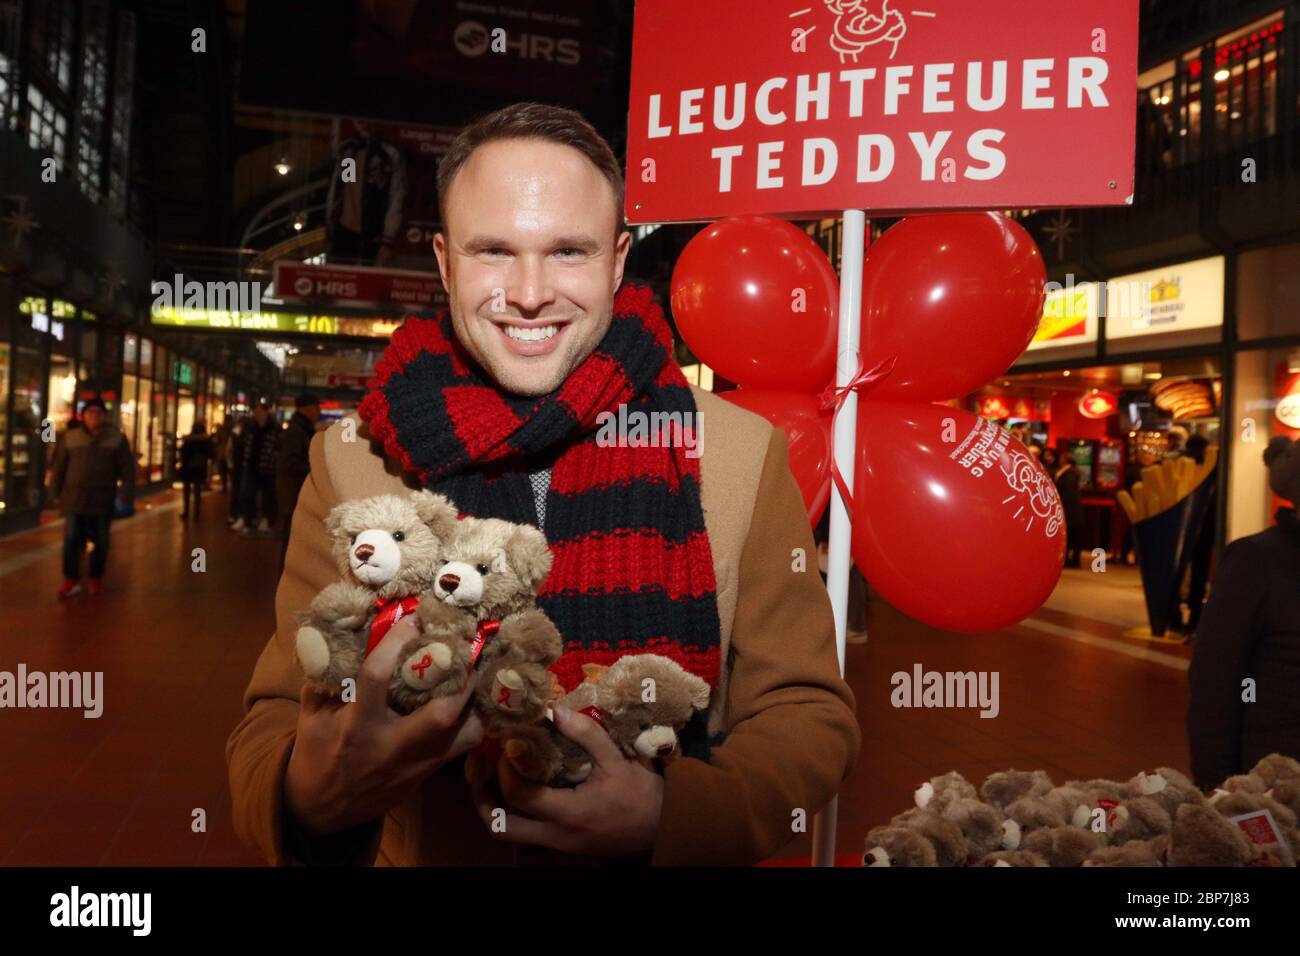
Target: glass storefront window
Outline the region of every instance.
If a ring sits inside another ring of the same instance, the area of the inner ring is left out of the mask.
[[[7,397],[9,393],[10,371],[10,348],[8,344],[0,343],[0,437],[7,437],[9,433],[9,424],[7,410]],[[3,513],[7,503],[5,499],[6,478],[6,459],[5,448],[0,447],[0,513]]]
[[[154,427],[154,422],[151,383],[146,379],[140,381],[136,405],[137,411],[136,444],[134,448],[139,465],[138,476],[139,481],[147,481],[149,454]]]
[[[141,376],[149,378],[155,377],[153,374],[153,355],[154,347],[152,341],[145,338],[140,338],[140,357],[139,364]]]
[[[1246,340],[1300,334],[1300,243],[1244,252],[1239,256],[1237,271],[1237,310],[1239,339]]]
[[[138,369],[138,360],[139,338],[133,334],[126,334],[124,341],[123,364],[125,371],[135,373]]]
[[[1262,456],[1271,438],[1282,434],[1300,441],[1300,345],[1287,348],[1243,351],[1236,356],[1236,384],[1232,426],[1232,457],[1228,514],[1228,541],[1263,531],[1272,523],[1274,513],[1284,503],[1271,493]]]
[[[120,407],[119,427],[134,452],[139,449],[139,440],[136,430],[138,415],[137,393],[138,379],[135,375],[125,374],[122,379],[122,390],[120,400]]]
[[[14,351],[13,385],[13,419],[10,434],[10,459],[11,477],[7,511],[39,507],[42,487],[42,451],[40,436],[45,403],[44,384],[42,380],[42,356],[39,350],[19,347]]]
[[[48,388],[49,401],[47,417],[52,420],[57,428],[61,429],[74,417],[77,377],[71,358],[59,355],[51,355],[51,361]]]

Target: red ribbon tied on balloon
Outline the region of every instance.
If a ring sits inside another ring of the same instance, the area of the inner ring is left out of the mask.
[[[870,369],[864,369],[865,358],[860,352],[855,374],[842,386],[830,385],[820,395],[820,407],[823,412],[832,411],[832,437],[834,433],[835,423],[849,394],[856,393],[860,395],[887,377],[893,370],[897,362],[897,357],[892,355],[879,362]],[[848,512],[851,516],[854,512],[852,495],[834,457],[832,447],[832,479],[842,498]]]

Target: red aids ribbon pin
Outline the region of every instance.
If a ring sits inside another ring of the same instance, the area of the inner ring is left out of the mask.
[[[478,622],[475,637],[471,644],[471,668],[476,665],[483,649],[489,639],[496,634],[500,627],[500,621],[496,619],[486,619]]]
[[[416,610],[419,604],[419,596],[409,596],[402,598],[394,598],[387,601],[377,598],[375,603],[380,612],[370,627],[369,638],[366,650],[366,656],[373,650],[395,623]]]

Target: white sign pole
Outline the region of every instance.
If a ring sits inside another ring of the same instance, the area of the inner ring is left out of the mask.
[[[865,248],[865,211],[845,210],[842,224],[840,285],[836,386],[843,386],[852,379],[858,367],[862,300],[862,271]],[[847,506],[833,485],[830,503],[827,586],[834,614],[837,652],[841,676],[845,669],[848,593],[850,563],[851,519]],[[847,488],[853,492],[856,443],[857,394],[849,392],[836,419],[833,437],[833,457]],[[812,862],[814,866],[834,866],[838,796],[814,819]]]

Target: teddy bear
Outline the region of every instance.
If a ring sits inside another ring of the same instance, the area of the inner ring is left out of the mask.
[[[1101,847],[1094,850],[1083,860],[1082,867],[1159,867],[1165,865],[1161,854],[1162,846],[1161,842],[1154,838],[1150,840],[1133,840],[1122,845]]]
[[[446,497],[426,490],[344,501],[333,508],[323,522],[332,539],[332,554],[345,579],[329,585],[313,598],[307,611],[300,614],[295,641],[297,656],[309,684],[326,693],[340,694],[345,680],[358,678],[364,658],[398,620],[416,611],[422,593],[432,586],[443,544],[457,531],[457,509]],[[390,701],[401,713],[413,708],[402,675],[415,655],[416,645],[429,643],[412,639],[401,653],[402,661],[390,682]],[[458,638],[453,626],[445,637],[453,642]],[[435,656],[451,656],[444,647]]]
[[[601,725],[626,756],[659,759],[674,755],[678,750],[678,735],[697,711],[707,710],[710,694],[708,683],[665,656],[653,654],[624,655],[608,667],[589,663],[583,666],[584,681],[557,701],[567,709],[591,718]],[[556,786],[577,785],[588,777],[592,768],[590,756],[576,743],[548,724],[514,727],[502,745],[506,757],[523,778]]]
[[[1087,827],[1091,821],[1090,793],[1070,785],[1061,785],[1053,788],[1042,796],[1048,805],[1068,823],[1081,827]]]
[[[949,800],[940,814],[947,820],[955,824],[962,833],[966,843],[966,855],[968,864],[972,864],[1003,848],[1008,833],[1004,827],[1005,818],[995,807],[972,798],[957,798]]]
[[[936,865],[942,867],[956,867],[965,865],[968,857],[966,837],[957,825],[933,810],[915,807],[893,817],[889,825],[902,827],[916,831],[930,843],[936,856]]]
[[[552,555],[544,535],[535,527],[499,519],[464,516],[443,545],[430,587],[419,603],[416,618],[422,639],[436,652],[417,677],[408,676],[407,684],[414,695],[425,699],[457,693],[473,675],[476,707],[489,737],[503,738],[512,727],[536,723],[544,716],[551,697],[551,674],[547,669],[562,653],[562,637],[545,613],[535,605],[535,596],[552,568]]]
[[[1273,848],[1275,844],[1265,844],[1281,865],[1293,866],[1300,855],[1300,832],[1297,828],[1297,816],[1291,808],[1267,794],[1241,790],[1233,792],[1218,792],[1207,801],[1214,809],[1228,819],[1266,809],[1271,815],[1283,845]]]
[[[938,863],[934,847],[928,839],[915,829],[899,826],[881,826],[868,831],[863,859],[863,867],[937,867]]]
[[[1250,865],[1257,855],[1247,836],[1241,830],[1206,803],[1187,802],[1179,806],[1176,811],[1167,852],[1166,865],[1180,867],[1233,867]]]
[[[1029,796],[1038,797],[1046,794],[1053,789],[1053,784],[1049,776],[1043,771],[1020,771],[1012,770],[992,773],[980,787],[980,795],[988,803],[1005,813],[1008,806],[1022,797]]]
[[[1043,796],[1034,796],[1026,795],[1015,800],[1006,807],[1005,813],[1006,817],[1004,849],[1013,850],[1024,848],[1026,838],[1035,830],[1066,826],[1067,821],[1047,803]]]
[[[1262,780],[1266,787],[1273,788],[1284,782],[1300,782],[1300,761],[1277,753],[1273,753],[1259,760],[1252,769],[1251,774]]]
[[[1205,802],[1205,798],[1201,791],[1182,773],[1170,767],[1160,767],[1149,773],[1141,772],[1128,781],[1129,791],[1125,796],[1145,796],[1154,799],[1172,817],[1183,804],[1200,804]]]
[[[974,787],[958,772],[953,771],[934,777],[917,788],[914,792],[914,802],[919,809],[931,809],[941,813],[949,802],[956,799],[974,799],[978,796]]]
[[[1089,855],[1106,844],[1105,835],[1068,824],[1063,825],[1038,827],[1025,834],[1020,845],[1021,849],[1041,856],[1053,867],[1079,867]]]
[[[1020,850],[998,850],[987,855],[976,865],[986,867],[1049,867],[1048,862],[1036,853]]]
[[[1132,797],[1121,801],[1106,814],[1104,832],[1111,846],[1121,846],[1133,841],[1145,841],[1160,835],[1169,833],[1173,822],[1164,807],[1149,797]]]

